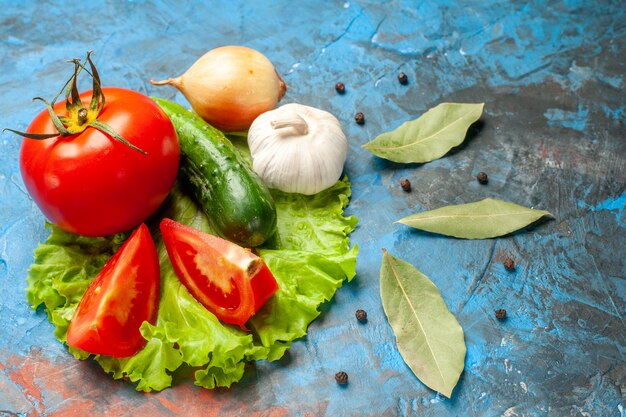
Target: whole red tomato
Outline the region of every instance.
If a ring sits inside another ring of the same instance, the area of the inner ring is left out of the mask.
[[[176,178],[179,162],[180,152],[177,135],[171,122],[158,105],[146,96],[131,90],[116,88],[102,88],[106,101],[97,119],[107,124],[118,134],[145,153],[140,152],[115,139],[110,135],[90,126],[80,133],[67,136],[57,136],[44,140],[23,139],[20,156],[20,169],[26,188],[43,213],[51,222],[68,231],[89,236],[103,236],[128,230],[138,225],[157,209],[166,197]],[[27,129],[28,133],[57,133],[47,110],[45,110],[38,114]],[[63,103],[58,103],[54,108],[56,115],[68,116]],[[91,99],[92,91],[80,94],[82,102],[88,104]]]

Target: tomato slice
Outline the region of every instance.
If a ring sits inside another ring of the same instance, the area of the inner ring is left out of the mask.
[[[131,235],[105,265],[101,271],[91,283],[76,309],[67,331],[67,344],[91,353],[119,357],[132,356],[144,347],[147,342],[140,333],[140,327],[144,320],[154,324],[156,320],[160,295],[160,270],[157,250],[146,225],[142,224]]]
[[[278,289],[276,280],[262,259],[249,250],[229,241],[166,218],[162,220],[160,227],[164,243],[175,272],[179,279],[195,299],[222,321],[242,327]]]

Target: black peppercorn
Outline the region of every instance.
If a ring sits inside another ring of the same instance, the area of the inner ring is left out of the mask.
[[[402,189],[406,192],[410,192],[411,190],[411,184],[409,180],[405,178],[400,181],[400,185]]]
[[[476,177],[478,182],[481,184],[487,184],[488,182],[488,177],[486,173],[484,172],[479,172]]]
[[[361,112],[357,112],[355,116],[355,119],[356,123],[361,125],[364,124],[365,120],[364,114]]]
[[[366,322],[367,320],[367,312],[361,309],[357,309],[355,314],[356,318],[359,322]]]
[[[508,271],[513,271],[515,268],[515,261],[511,258],[507,257],[503,262],[504,268]]]
[[[495,317],[499,320],[504,320],[506,317],[507,313],[505,309],[499,309],[495,310]]]
[[[345,86],[343,83],[339,82],[335,84],[335,88],[336,92],[340,94],[344,94],[345,92]]]
[[[338,384],[343,385],[344,385],[348,383],[348,375],[347,373],[343,371],[340,371],[335,374],[335,379]]]
[[[397,76],[398,80],[400,84],[405,85],[408,83],[408,79],[407,75],[403,72],[399,72]]]

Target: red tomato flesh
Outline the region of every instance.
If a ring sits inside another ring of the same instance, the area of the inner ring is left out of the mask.
[[[276,280],[262,259],[247,249],[219,237],[208,234],[166,218],[162,220],[160,227],[166,249],[176,274],[195,299],[222,321],[242,327],[278,289]]]
[[[91,283],[76,309],[67,331],[67,344],[91,353],[119,357],[128,357],[138,352],[147,342],[140,333],[140,326],[145,321],[155,324],[160,296],[160,270],[157,250],[147,227],[142,223],[131,235],[105,265],[101,271]]]
[[[134,91],[117,88],[103,88],[106,102],[97,119],[110,125],[121,137],[148,153],[143,154],[93,127],[88,127],[83,132],[65,137],[58,136],[43,140],[23,139],[20,155],[20,167],[23,180],[27,190],[48,220],[67,231],[89,236],[103,236],[130,230],[141,223],[161,205],[174,183],[178,171],[180,153],[177,135],[171,121],[155,102],[146,96]],[[38,114],[26,130],[31,133],[56,133],[48,112],[45,110]],[[55,104],[55,114],[67,115],[63,102]],[[88,91],[80,95],[82,102],[89,106],[92,92]]]

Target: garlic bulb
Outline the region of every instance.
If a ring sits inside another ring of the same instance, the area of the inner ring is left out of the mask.
[[[262,114],[255,119],[248,132],[248,143],[253,161],[253,169],[270,188],[275,188],[285,192],[297,193],[312,195],[332,186],[340,177],[346,159],[348,144],[339,122],[332,114],[322,110],[300,104],[290,103]]]

